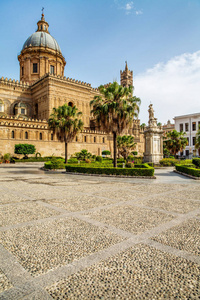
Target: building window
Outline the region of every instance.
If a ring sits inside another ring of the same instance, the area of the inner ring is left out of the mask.
[[[28,139],[28,132],[25,132],[25,139]]]
[[[38,64],[37,63],[33,63],[33,73],[38,73]]]
[[[185,131],[189,131],[189,124],[187,123],[185,123]]]
[[[76,137],[76,143],[78,141],[78,137]]]
[[[42,133],[40,133],[39,138],[41,141],[42,139]]]
[[[193,137],[193,145],[197,144],[196,143],[196,137]]]
[[[105,143],[105,138],[103,136],[102,142]]]
[[[189,146],[189,137],[187,137],[188,144]]]
[[[87,141],[87,137],[85,135],[84,140],[86,143]]]
[[[0,112],[4,112],[4,105],[2,101],[0,101]]]
[[[23,108],[21,108],[21,114],[25,114],[25,109]]]
[[[51,139],[53,142],[53,134],[51,134]]]
[[[193,122],[192,125],[192,130],[195,131],[196,131],[196,122]]]
[[[96,137],[94,137],[94,143],[96,143]]]
[[[44,30],[46,30],[46,25],[44,25]]]
[[[24,74],[24,67],[22,67],[22,77]]]
[[[180,124],[180,132],[183,131],[183,124]]]
[[[15,138],[15,134],[13,130],[11,133],[11,138]]]
[[[69,106],[73,107],[74,106],[72,102],[69,102],[68,105]]]
[[[50,65],[50,74],[54,74],[54,66]]]
[[[41,31],[42,29],[42,24],[40,27]]]

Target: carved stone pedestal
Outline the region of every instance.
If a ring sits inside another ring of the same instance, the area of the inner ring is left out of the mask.
[[[145,145],[144,162],[152,162],[156,164],[160,163],[159,162],[163,157],[163,131],[160,126],[159,128],[157,125],[157,120],[154,116],[153,105],[151,104],[150,103],[148,113],[149,111],[149,120],[148,124],[149,124],[144,132],[145,141]]]

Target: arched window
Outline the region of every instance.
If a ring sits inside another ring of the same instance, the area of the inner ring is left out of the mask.
[[[24,103],[16,103],[14,106],[14,115],[22,114],[23,115],[27,115],[27,105]]]
[[[13,130],[11,133],[11,138],[15,138],[15,132]]]
[[[1,99],[0,102],[0,112],[4,112],[4,103]]]
[[[96,137],[94,137],[94,143],[96,143]]]
[[[85,142],[87,142],[87,136],[85,136],[84,139]]]
[[[42,140],[42,133],[39,134],[39,139]]]
[[[25,132],[25,139],[28,139],[28,132]]]
[[[76,135],[76,143],[78,141],[78,137]]]
[[[51,139],[53,142],[53,132],[51,135]]]
[[[103,136],[102,142],[105,143],[105,138]]]
[[[69,106],[73,107],[75,105],[71,102],[69,102],[68,105]]]

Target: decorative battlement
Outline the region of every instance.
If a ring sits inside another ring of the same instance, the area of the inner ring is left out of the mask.
[[[12,86],[23,87],[28,88],[30,86],[28,82],[24,83],[26,82],[21,82],[17,80],[13,79],[12,81],[11,77],[9,80],[6,76],[6,78],[2,77],[0,79],[0,83],[12,85]]]
[[[60,80],[74,83],[80,85],[84,86],[91,87],[91,85],[92,84],[88,83],[78,80],[67,77],[66,79],[66,76],[63,77],[59,75],[55,75],[50,73],[47,73],[41,77],[32,84],[33,85],[37,84],[39,82],[43,79],[48,77],[53,78],[59,79]]]

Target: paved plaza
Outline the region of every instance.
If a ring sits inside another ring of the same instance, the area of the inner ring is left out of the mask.
[[[158,169],[155,174],[158,179],[141,179],[72,175],[59,172],[45,172],[39,169],[42,163],[22,164],[18,163],[14,165],[0,165],[0,190],[1,208],[0,212],[1,234],[0,257],[0,299],[36,299],[166,299],[200,299],[200,181],[193,180],[174,173],[172,168]]]

